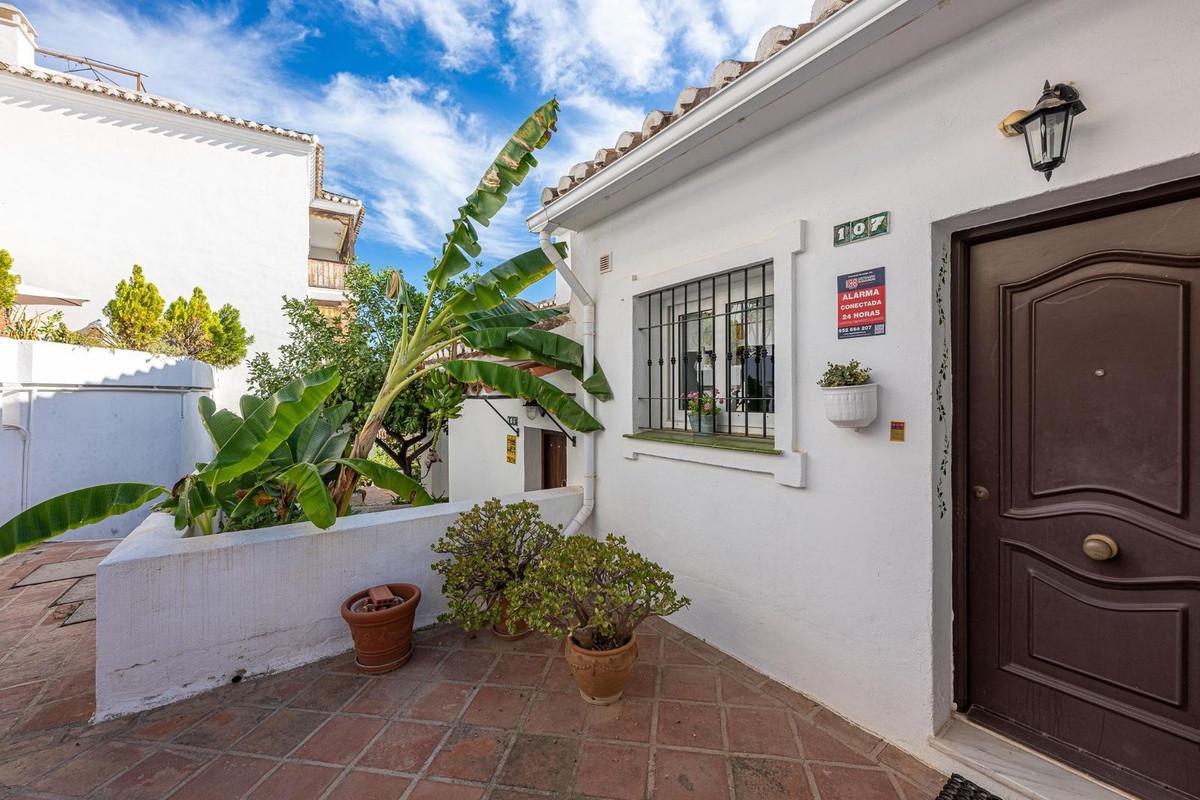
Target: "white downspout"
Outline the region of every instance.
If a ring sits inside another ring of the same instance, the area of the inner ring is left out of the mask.
[[[579,330],[582,339],[583,355],[583,377],[585,381],[593,375],[595,360],[595,311],[594,300],[551,242],[552,225],[542,229],[539,235],[540,246],[560,275],[566,280],[574,295],[581,302],[582,314]],[[593,512],[595,504],[595,458],[594,433],[579,434],[583,439],[584,469],[582,506],[564,530],[564,535],[572,535],[578,532]],[[595,416],[595,398],[589,393],[583,391],[582,406],[590,415]]]

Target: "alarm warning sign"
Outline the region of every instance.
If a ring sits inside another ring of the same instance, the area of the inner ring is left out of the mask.
[[[881,335],[886,334],[886,304],[885,267],[878,267],[873,269],[837,276],[837,287],[838,339],[842,339]]]

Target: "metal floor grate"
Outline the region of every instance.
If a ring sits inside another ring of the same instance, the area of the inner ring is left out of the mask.
[[[990,793],[957,774],[953,774],[935,800],[1000,800],[1002,799]]]

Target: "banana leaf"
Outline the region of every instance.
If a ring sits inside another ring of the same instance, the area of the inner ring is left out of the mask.
[[[282,482],[293,485],[297,490],[296,499],[307,518],[318,527],[324,529],[330,527],[336,519],[336,510],[324,481],[318,469],[312,463],[298,463],[287,470],[279,477]]]
[[[511,258],[476,278],[449,300],[448,304],[456,316],[492,309],[552,272],[555,268],[541,248],[537,247]],[[567,252],[567,244],[561,242],[553,245],[564,257]]]
[[[495,327],[523,327],[567,313],[568,309],[564,307],[555,307],[531,309],[523,302],[517,299],[510,298],[493,308],[488,310],[461,315],[458,321],[467,328],[474,330]]]
[[[367,459],[339,458],[333,461],[349,467],[381,488],[391,491],[403,498],[407,498],[412,506],[423,506],[432,504],[434,501],[420,482],[398,470],[387,467]]]
[[[211,486],[227,481],[256,468],[269,458],[272,454],[308,416],[321,407],[327,397],[338,386],[339,376],[335,367],[328,367],[292,381],[258,405],[199,475]]]
[[[139,508],[147,502],[170,491],[165,486],[137,483],[114,483],[85,488],[57,496],[26,509],[0,527],[0,557],[12,554],[16,550],[70,530]]]
[[[198,401],[198,409],[203,423],[214,445],[214,448],[219,450],[243,422],[243,419],[236,414],[226,409],[217,409],[213,399],[202,395]]]
[[[470,259],[478,256],[481,250],[472,220],[486,227],[492,218],[506,204],[510,191],[522,182],[537,162],[532,153],[548,144],[557,119],[558,102],[552,99],[535,111],[508,140],[486,171],[475,190],[461,207],[438,260],[427,275],[432,290],[444,288],[449,280],[470,267]]]
[[[593,375],[585,381],[583,375],[583,348],[581,344],[569,338],[547,331],[531,328],[517,329],[510,333],[508,339],[514,344],[524,348],[532,354],[534,360],[540,363],[569,370],[582,384],[583,388],[598,399],[606,401],[612,399],[613,394],[598,360],[594,360]]]
[[[527,372],[494,362],[471,360],[457,360],[444,363],[441,367],[462,383],[480,382],[507,395],[535,401],[543,408],[557,417],[567,426],[581,432],[603,430],[603,426],[568,395],[549,383]]]

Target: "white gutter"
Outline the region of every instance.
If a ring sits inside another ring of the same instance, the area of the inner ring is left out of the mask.
[[[552,226],[545,226],[539,233],[539,241],[541,248],[559,273],[569,285],[574,296],[579,299],[582,307],[582,317],[579,328],[581,334],[583,350],[583,381],[587,380],[594,374],[595,354],[595,309],[594,300],[577,275],[563,259],[551,241]],[[595,459],[594,432],[582,433],[584,458],[583,499],[581,508],[564,530],[564,535],[570,536],[577,533],[592,514],[595,504]],[[582,399],[583,408],[591,415],[595,415],[595,397],[584,391]]]

